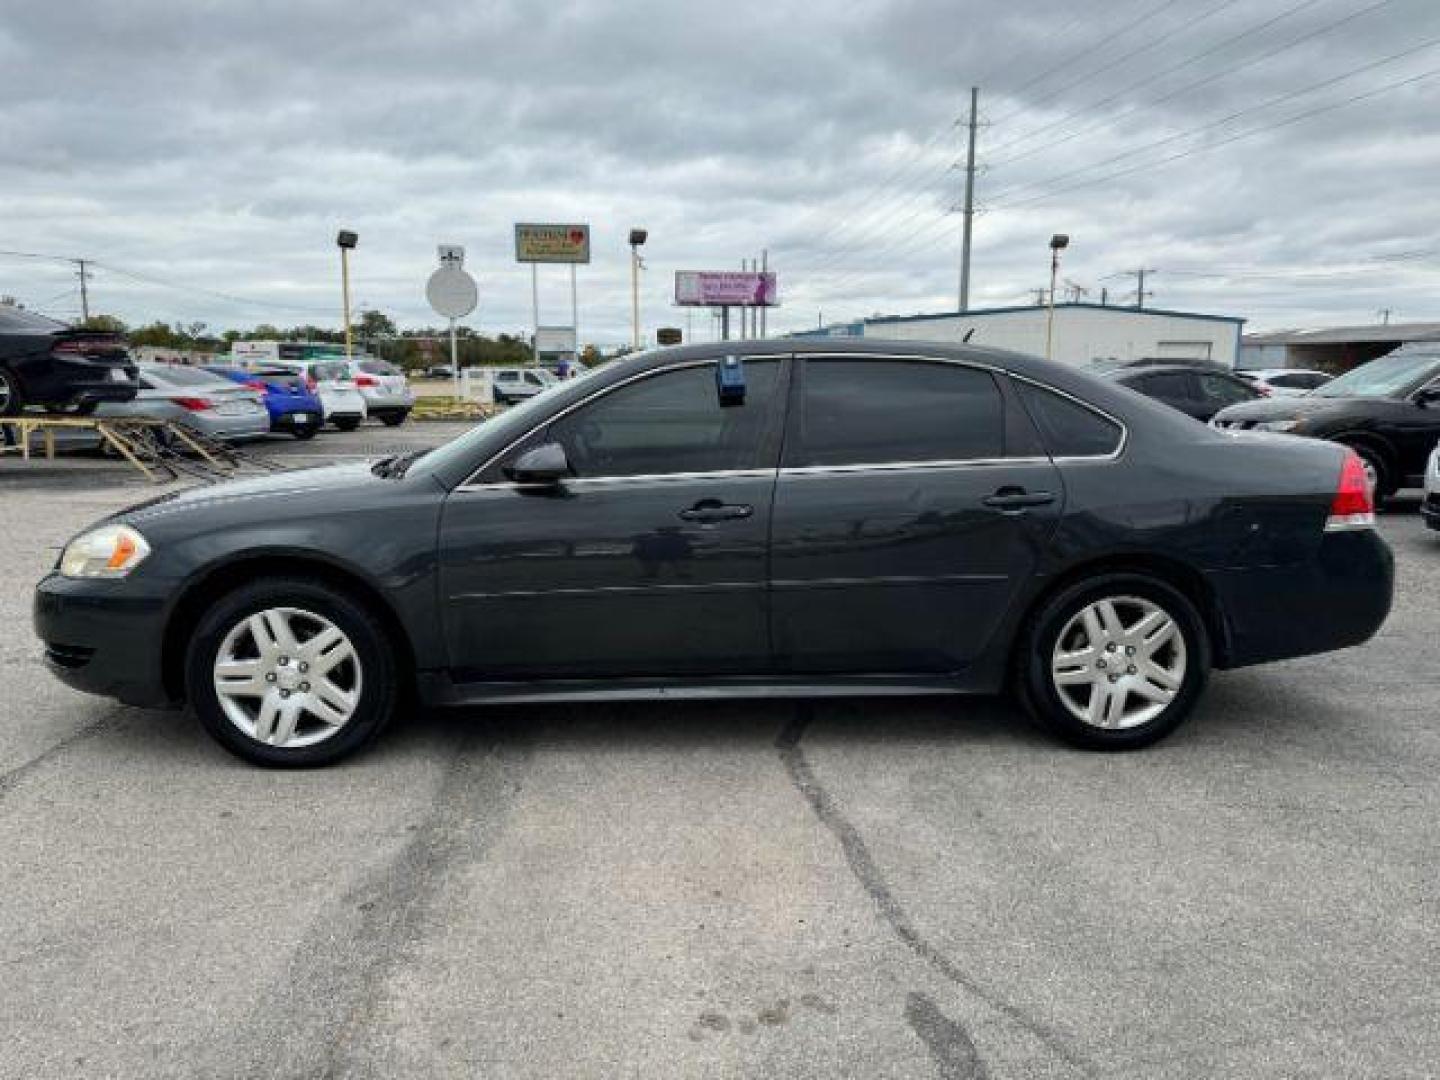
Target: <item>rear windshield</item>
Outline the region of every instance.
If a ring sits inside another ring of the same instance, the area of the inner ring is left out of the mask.
[[[311,368],[313,377],[318,380],[342,380],[350,377],[347,367],[343,362],[315,363]]]
[[[65,329],[65,324],[30,311],[4,304],[0,306],[0,332],[22,333],[26,332],[39,333],[51,333]]]
[[[158,366],[147,366],[142,369],[148,377],[174,385],[185,386],[213,386],[219,383],[229,384],[229,380],[205,370],[177,365],[162,365]]]
[[[360,361],[357,365],[362,372],[373,375],[391,376],[403,374],[398,368],[387,362],[379,360]]]

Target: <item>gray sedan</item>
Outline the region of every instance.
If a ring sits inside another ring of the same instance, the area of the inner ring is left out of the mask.
[[[201,369],[169,364],[143,363],[139,365],[140,390],[132,401],[121,403],[106,403],[97,408],[97,415],[124,418],[144,417],[168,420],[179,423],[210,437],[232,442],[263,438],[270,432],[270,419],[261,395],[256,391]]]

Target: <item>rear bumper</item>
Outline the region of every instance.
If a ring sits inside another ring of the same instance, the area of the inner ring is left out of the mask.
[[[82,692],[115,698],[127,704],[157,708],[172,703],[163,686],[160,643],[163,635],[165,603],[161,596],[135,591],[130,582],[94,582],[69,580],[52,573],[37,585],[32,614],[34,629],[45,647],[44,664],[63,683]]]
[[[1393,594],[1393,556],[1387,544],[1372,530],[1326,534],[1316,559],[1291,565],[1211,572],[1208,577],[1217,598],[1226,638],[1218,652],[1217,666],[1230,668],[1332,651],[1365,643],[1379,630],[1390,612]]]

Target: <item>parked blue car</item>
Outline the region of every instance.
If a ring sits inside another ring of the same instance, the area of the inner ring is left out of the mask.
[[[245,369],[210,364],[206,370],[257,390],[261,391],[270,419],[271,432],[287,432],[299,439],[309,439],[319,431],[324,422],[322,405],[317,393],[308,385],[304,376],[293,371],[277,367],[260,367]]]

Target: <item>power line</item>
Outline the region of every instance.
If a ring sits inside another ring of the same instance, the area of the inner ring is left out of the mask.
[[[1142,103],[1138,103],[1115,114],[1098,118],[1060,137],[1033,148],[990,162],[990,168],[997,169],[1070,141],[1084,133],[1114,122],[1143,108],[1152,108],[1179,95],[1245,69],[1387,5],[1395,0],[1380,0],[1370,6],[1301,36],[1278,48],[1263,53],[1239,65],[1221,69],[1205,77]],[[1225,39],[1177,64],[1123,87],[1119,91],[993,148],[996,152],[1024,143],[1087,112],[1099,109],[1131,93],[1210,56],[1240,40],[1260,32],[1291,16],[1324,0],[1301,0],[1301,2],[1254,27]]]
[[[1095,180],[1068,185],[1022,199],[1010,198],[1015,194],[1037,188],[1044,189],[1050,185],[1206,132],[1225,125],[1244,116],[1320,90],[1434,47],[1440,43],[1440,38],[1434,38],[1420,44],[1300,89],[1283,94],[1257,105],[1239,110],[1217,120],[1189,129],[1099,161],[1033,183],[1023,184],[1004,190],[993,197],[991,207],[1023,205],[1080,187],[1129,174],[1142,167],[1153,167],[1225,145],[1240,138],[1287,125],[1317,114],[1332,110],[1414,82],[1435,72],[1381,86],[1376,90],[1359,94],[1328,106],[1306,111],[1284,120],[1250,129],[1240,136],[1233,136],[1162,159],[1150,166],[1142,165],[1110,174]]]
[[[1008,97],[1017,97],[1027,89],[1045,81],[1051,75],[1092,53],[1105,48],[1137,29],[1172,6],[1181,0],[1162,0],[1162,2],[1149,9],[1138,19],[1129,23],[1116,33],[1104,37],[1098,44],[1084,48],[1066,60],[1052,66],[1008,93]],[[1003,123],[1024,111],[1025,106],[1011,111],[993,122],[997,124]]]

